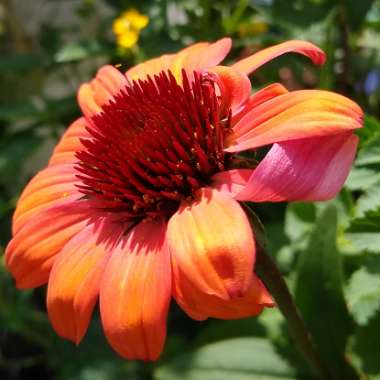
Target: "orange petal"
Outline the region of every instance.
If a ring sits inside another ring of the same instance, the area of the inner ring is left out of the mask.
[[[227,110],[231,109],[233,111],[238,108],[244,103],[246,102],[249,97],[251,90],[251,85],[250,81],[246,75],[238,72],[228,67],[220,66],[216,66],[206,71],[215,75],[221,92],[221,96],[223,104],[222,107],[223,110]]]
[[[129,80],[145,79],[148,75],[152,76],[164,70],[170,70],[178,80],[180,80],[182,68],[183,69],[190,73],[196,70],[200,70],[212,67],[220,63],[227,55],[231,48],[231,39],[227,38],[223,38],[213,43],[200,42],[192,45],[182,50],[176,54],[164,55],[160,57],[149,60],[133,67],[127,71],[126,75]]]
[[[222,319],[237,319],[255,316],[259,314],[264,307],[270,307],[274,306],[274,302],[271,296],[259,278],[254,273],[251,282],[246,294],[242,297],[229,300],[224,300],[214,296],[203,293],[187,278],[185,273],[180,270],[177,265],[173,265],[173,295],[176,301],[183,310],[192,318],[196,320],[204,320],[210,317]]]
[[[68,164],[63,165],[56,165],[48,167],[39,172],[29,183],[24,190],[19,199],[13,218],[13,234],[17,233],[23,226],[33,218],[39,218],[38,214],[56,203],[60,203],[69,197],[75,196],[80,199],[81,195],[76,186],[78,182],[72,165]]]
[[[301,90],[287,93],[276,97],[252,109],[233,127],[233,133],[228,136],[226,142],[226,151],[235,152],[259,147],[277,142],[321,136],[332,135],[362,127],[363,112],[357,104],[344,96],[332,92],[315,90]]]
[[[132,81],[140,79],[146,79],[147,76],[153,76],[164,70],[165,71],[169,70],[171,65],[173,61],[177,54],[166,54],[156,58],[150,59],[131,68],[125,74],[129,81]]]
[[[199,43],[191,46],[179,53],[173,61],[170,69],[176,78],[180,81],[182,68],[191,76],[192,71],[198,71],[214,67],[224,60],[231,48],[232,42],[230,38],[224,38],[212,43]]]
[[[38,214],[38,218],[31,218],[15,235],[8,245],[6,249],[5,261],[8,268],[14,277],[18,288],[31,288],[39,286],[47,282],[52,265],[57,255],[68,241],[75,235],[84,228],[90,215],[91,215],[86,202],[82,201],[77,201],[75,197],[68,197],[63,200],[45,209]]]
[[[251,280],[255,254],[255,245],[251,228],[247,216],[238,203],[232,199],[210,188],[200,189],[195,202],[182,204],[179,210],[170,219],[168,225],[167,239],[173,263],[179,267],[201,292],[219,297],[226,300],[244,295],[247,290]]]
[[[80,140],[89,138],[91,136],[86,129],[88,123],[84,117],[78,119],[73,123],[71,124],[63,135],[53,151],[53,154],[49,162],[49,165],[66,164],[71,163],[75,163],[78,161],[75,155],[76,152],[83,149],[83,146]]]
[[[282,85],[278,83],[274,83],[262,89],[251,95],[248,101],[232,114],[231,125],[235,125],[239,121],[241,120],[243,116],[256,107],[265,102],[280,95],[282,95],[288,92],[286,88]]]
[[[100,112],[102,106],[107,103],[122,89],[128,85],[128,81],[127,78],[111,65],[106,65],[99,70],[95,78],[89,83],[84,84],[79,88],[78,95],[78,101],[84,115],[89,119],[97,113]]]
[[[72,340],[78,345],[88,328],[92,312],[98,297],[100,281],[111,250],[118,240],[123,232],[121,226],[112,222],[109,218],[102,218],[85,228],[70,240],[64,247],[55,261],[49,278],[47,298],[47,305],[49,318],[55,330],[61,337]]]
[[[286,53],[292,52],[304,55],[311,59],[314,64],[320,65],[324,64],[326,57],[323,51],[312,43],[300,40],[292,40],[261,50],[254,54],[235,63],[231,67],[236,70],[244,73],[248,75],[269,61]]]
[[[166,227],[164,222],[152,221],[139,223],[127,236],[123,238],[114,250],[105,270],[100,290],[100,308],[102,321],[106,336],[111,346],[122,356],[129,359],[156,360],[162,350],[166,335],[166,322],[169,303],[171,295],[171,276],[170,257],[165,242],[165,233]]]

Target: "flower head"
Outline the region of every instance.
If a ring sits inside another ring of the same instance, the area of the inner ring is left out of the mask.
[[[171,296],[190,317],[201,321],[209,317],[231,319],[257,315],[265,307],[273,306],[272,298],[254,272],[255,254],[254,232],[239,201],[270,202],[294,200],[326,200],[335,196],[346,179],[356,151],[357,138],[352,132],[362,124],[362,111],[353,101],[332,92],[311,90],[289,92],[280,84],[272,84],[253,94],[248,75],[266,62],[284,53],[293,51],[309,57],[317,64],[324,63],[324,53],[314,45],[303,41],[291,41],[263,50],[228,67],[218,65],[230,50],[231,40],[223,39],[213,43],[197,43],[176,54],[162,56],[133,67],[124,74],[110,66],[102,67],[92,81],[81,86],[77,99],[84,115],[70,126],[55,149],[47,167],[33,178],[20,197],[13,220],[13,238],[6,249],[6,263],[19,288],[30,288],[48,283],[47,306],[51,323],[59,335],[79,343],[87,329],[94,306],[99,298],[101,318],[108,341],[119,354],[130,359],[155,360],[162,350],[166,334],[166,319]],[[268,146],[272,146],[260,163],[242,168],[239,152]]]
[[[137,43],[139,36],[141,30],[145,28],[148,24],[149,20],[148,16],[140,13],[135,9],[132,8],[122,13],[118,18],[116,18],[113,23],[113,31],[116,36],[117,40],[117,44],[122,48],[126,48],[127,49],[133,47]]]

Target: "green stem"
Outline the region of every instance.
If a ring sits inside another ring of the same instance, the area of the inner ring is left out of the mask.
[[[259,247],[257,254],[256,271],[263,281],[274,298],[280,310],[286,319],[288,324],[289,332],[306,360],[319,380],[332,380],[333,378],[329,370],[323,361],[309,332],[294,302],[286,283],[272,258],[263,248]]]

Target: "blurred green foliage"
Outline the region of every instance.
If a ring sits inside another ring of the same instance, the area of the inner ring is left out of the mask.
[[[255,89],[278,80],[290,89],[318,87],[340,92],[356,100],[366,110],[365,128],[358,132],[361,138],[357,159],[345,187],[337,198],[327,204],[311,203],[252,205],[265,225],[269,248],[294,292],[298,304],[326,359],[332,366],[338,379],[350,379],[354,370],[363,379],[380,379],[380,200],[380,3],[373,0],[138,0],[1,0],[0,8],[0,243],[3,250],[10,237],[11,216],[18,196],[28,180],[45,164],[54,144],[64,130],[80,113],[75,99],[78,86],[92,76],[103,63],[121,64],[123,70],[150,57],[176,50],[198,40],[213,40],[226,35],[233,37],[234,47],[229,59],[244,56],[266,46],[293,38],[309,40],[321,46],[330,56],[323,69],[313,67],[303,57],[283,56],[255,73],[251,81]],[[312,379],[309,371],[289,338],[284,320],[277,310],[266,310],[259,318],[240,321],[211,321],[201,324],[190,320],[174,304],[170,313],[168,342],[161,360],[153,365],[121,360],[109,349],[102,334],[99,320],[95,319],[83,343],[78,348],[58,338],[52,331],[45,312],[45,290],[17,291],[2,264],[0,270],[0,378],[8,380],[39,379],[78,380],[146,379],[175,380]],[[112,22],[123,11],[132,7],[149,16],[151,22],[141,33],[138,44],[128,51],[117,48],[112,31]]]

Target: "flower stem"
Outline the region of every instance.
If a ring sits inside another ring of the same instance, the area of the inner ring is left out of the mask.
[[[307,329],[298,309],[294,302],[286,283],[275,263],[268,253],[263,248],[258,247],[256,267],[256,271],[263,281],[272,295],[282,313],[287,320],[289,331],[296,344],[306,360],[319,380],[332,380],[333,377],[328,368],[323,361],[318,351],[311,335]]]

